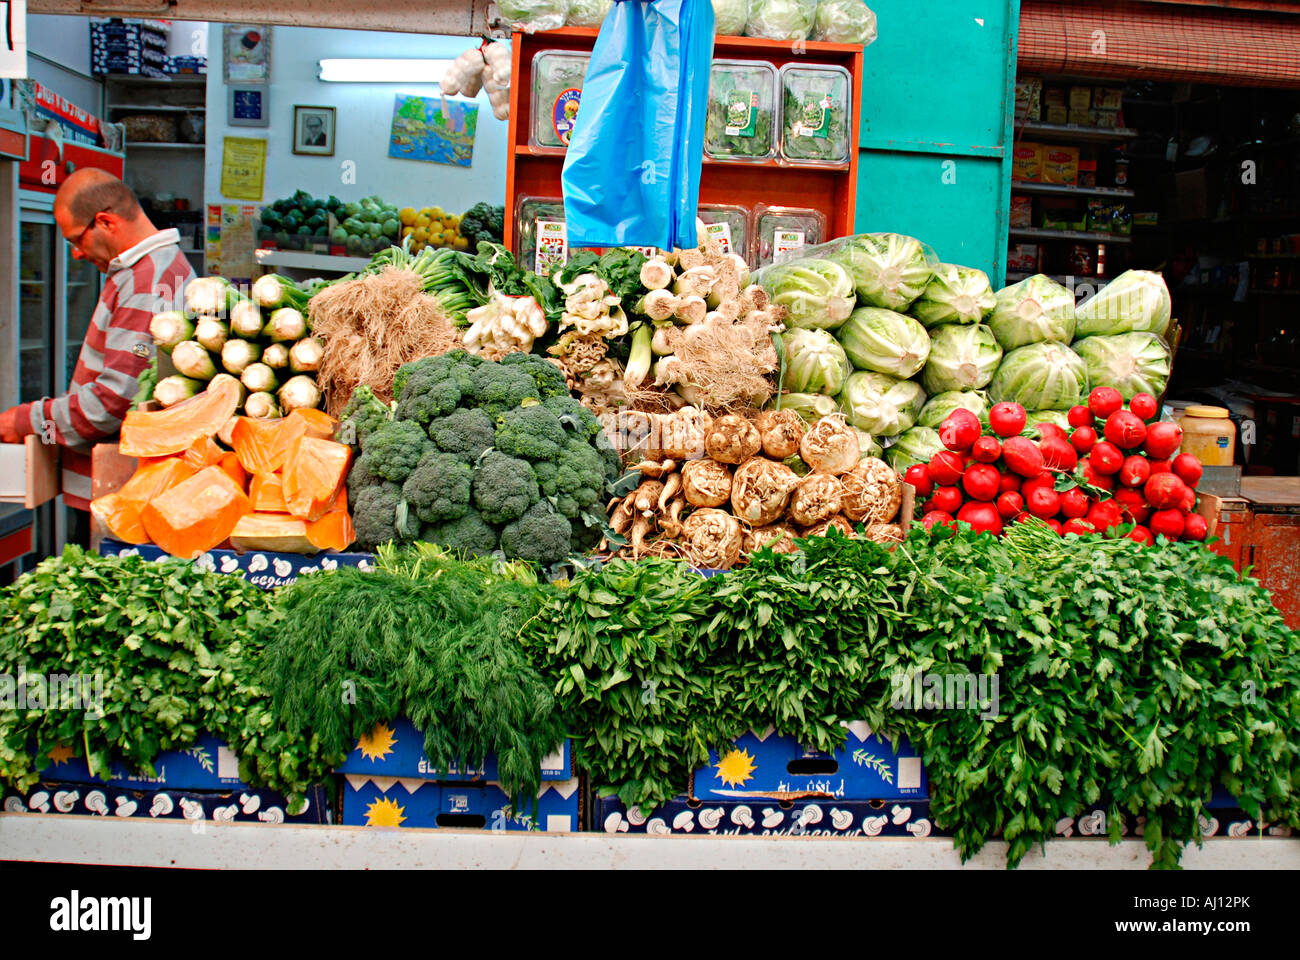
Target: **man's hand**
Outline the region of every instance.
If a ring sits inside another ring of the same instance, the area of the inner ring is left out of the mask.
[[[7,443],[17,443],[22,441],[22,437],[17,432],[16,420],[17,408],[11,408],[0,414],[0,442]]]

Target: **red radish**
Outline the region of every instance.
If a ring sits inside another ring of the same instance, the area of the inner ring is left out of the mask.
[[[1060,496],[1050,487],[1037,487],[1025,495],[1026,509],[1035,516],[1044,519],[1053,517],[1060,511]]]
[[[1137,525],[1125,536],[1132,540],[1146,546],[1150,546],[1154,544],[1154,538],[1149,529],[1141,525]]]
[[[1021,478],[1013,473],[1004,473],[1000,474],[999,487],[999,492],[1002,493],[1014,491],[1019,491],[1021,487]]]
[[[927,466],[923,464],[915,464],[906,470],[904,480],[915,488],[917,496],[928,497],[934,491],[934,484],[930,478]]]
[[[1078,452],[1066,439],[1058,437],[1046,437],[1038,444],[1043,455],[1046,469],[1071,473],[1078,464]]]
[[[1094,423],[1094,419],[1091,411],[1087,406],[1081,405],[1077,405],[1070,408],[1067,414],[1067,420],[1070,425],[1075,428],[1084,427],[1093,427]]]
[[[1121,524],[1122,520],[1120,505],[1112,499],[1093,504],[1086,515],[1086,519],[1097,531],[1106,531]]]
[[[1146,438],[1147,430],[1145,423],[1138,417],[1129,411],[1119,410],[1110,415],[1105,424],[1104,431],[1106,439],[1122,449],[1129,450],[1138,448]]]
[[[1143,457],[1139,455],[1131,455],[1126,457],[1118,474],[1120,483],[1127,487],[1135,488],[1144,486],[1151,474],[1150,463]]]
[[[1163,459],[1165,460],[1149,460],[1151,471],[1151,475],[1155,475],[1161,473],[1171,473],[1171,460]]]
[[[982,426],[977,416],[964,408],[956,408],[940,425],[939,430],[940,440],[948,450],[967,451],[982,433]]]
[[[1002,454],[1007,467],[1013,472],[1023,477],[1034,477],[1042,473],[1044,466],[1044,459],[1039,447],[1026,437],[1014,436],[1006,439],[1002,445]]]
[[[1087,454],[1098,441],[1098,436],[1094,428],[1090,426],[1082,426],[1075,429],[1071,435],[1070,440],[1072,445],[1080,455]]]
[[[1151,515],[1148,526],[1151,532],[1158,536],[1163,536],[1171,540],[1177,540],[1182,536],[1185,524],[1183,514],[1178,509],[1161,509]]]
[[[998,494],[1000,476],[995,468],[988,464],[981,464],[971,465],[966,471],[962,479],[962,487],[969,496],[980,501],[994,501]]]
[[[939,486],[951,486],[956,484],[964,471],[964,464],[960,455],[951,451],[945,450],[935,453],[928,465],[928,474],[933,483]]]
[[[1089,395],[1087,404],[1093,415],[1099,419],[1104,420],[1123,407],[1123,397],[1116,388],[1102,386],[1094,389]]]
[[[1130,411],[1145,421],[1149,421],[1155,417],[1157,410],[1157,402],[1154,396],[1140,392],[1133,396],[1129,402]]]
[[[1045,471],[1038,476],[1024,480],[1021,485],[1020,491],[1023,497],[1027,500],[1034,491],[1040,489],[1045,489],[1054,490],[1056,479],[1052,473]]]
[[[1063,535],[1069,534],[1086,535],[1095,533],[1096,531],[1093,527],[1086,519],[1080,518],[1073,518],[1066,521],[1062,528]]]
[[[1088,460],[1092,467],[1097,473],[1108,476],[1117,473],[1122,467],[1124,460],[1124,453],[1111,441],[1099,441],[1090,451]]]
[[[937,525],[951,525],[954,518],[949,514],[945,512],[936,510],[926,513],[923,517],[921,522],[923,527],[928,531],[933,529]]]
[[[1190,487],[1187,487],[1182,501],[1180,505],[1181,509],[1185,512],[1190,513],[1194,511],[1196,507],[1196,491]]]
[[[1171,463],[1172,472],[1180,478],[1190,487],[1194,488],[1198,485],[1203,473],[1202,464],[1194,455],[1184,453],[1174,457]]]
[[[1148,426],[1144,447],[1148,457],[1153,460],[1165,460],[1170,459],[1181,444],[1183,432],[1179,424],[1167,421],[1161,421]]]
[[[1073,487],[1061,494],[1060,509],[1061,514],[1068,518],[1084,517],[1087,513],[1090,505],[1089,499],[1079,487]]]
[[[929,502],[933,505],[936,510],[951,514],[955,514],[962,504],[963,498],[960,489],[955,486],[939,486]]]
[[[1063,534],[1062,524],[1058,520],[1052,519],[1046,519],[1046,524],[1059,536]]]
[[[1152,476],[1144,486],[1143,491],[1146,502],[1159,511],[1164,511],[1180,506],[1183,501],[1187,487],[1178,477],[1171,473],[1163,473]],[[1155,531],[1154,521],[1151,528]]]
[[[973,445],[971,453],[974,460],[981,463],[988,464],[996,462],[1001,457],[1001,443],[994,437],[984,436],[977,439]]]
[[[996,501],[996,505],[999,513],[1006,520],[1012,519],[1024,512],[1024,500],[1018,492],[1008,491],[999,495]]]
[[[1118,503],[1123,511],[1123,515],[1138,524],[1145,523],[1151,511],[1145,500],[1141,491],[1129,488],[1123,488],[1114,492],[1114,501]]]
[[[1035,429],[1037,430],[1040,440],[1054,438],[1058,438],[1062,440],[1068,440],[1068,436],[1065,430],[1056,424],[1051,422],[1043,421],[1035,425]]]
[[[1185,516],[1184,523],[1183,537],[1188,540],[1199,541],[1205,540],[1208,535],[1208,523],[1204,517],[1198,514],[1192,513]]]
[[[990,426],[999,437],[1018,436],[1025,426],[1027,418],[1025,408],[1019,404],[1005,401],[994,404],[989,413]]]
[[[982,502],[969,502],[962,506],[956,517],[957,521],[968,523],[978,533],[990,533],[994,535],[1001,535],[1003,528],[1002,519],[996,508],[992,503]]]
[[[1114,479],[1112,475],[1099,473],[1094,467],[1090,458],[1082,461],[1082,473],[1084,482],[1092,486],[1108,491],[1114,489]]]

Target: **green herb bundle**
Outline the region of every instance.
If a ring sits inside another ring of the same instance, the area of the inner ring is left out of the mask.
[[[761,62],[725,61],[712,64],[706,119],[705,150],[710,157],[758,160],[770,157],[774,152],[776,122],[775,77],[770,65]]]
[[[782,74],[783,103],[781,153],[787,158],[806,161],[847,162],[851,145],[848,129],[849,85],[847,74],[821,68],[787,68]],[[828,97],[831,105],[825,109],[820,103]]]

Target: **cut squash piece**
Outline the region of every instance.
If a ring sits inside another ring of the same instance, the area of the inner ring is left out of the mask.
[[[119,450],[124,456],[156,457],[185,452],[200,439],[214,436],[235,412],[240,400],[239,383],[232,379],[219,381],[200,394],[160,411],[128,411],[122,424]]]
[[[139,545],[150,541],[141,519],[142,503],[124,496],[119,490],[93,500],[90,505],[91,512],[115,539],[126,543]]]
[[[210,437],[203,437],[198,440],[181,455],[181,459],[196,472],[208,466],[220,463],[224,450]]]
[[[247,492],[249,487],[249,475],[240,462],[237,455],[232,452],[224,452],[220,460],[220,466],[239,485],[241,489]]]
[[[181,457],[167,457],[139,467],[118,492],[126,497],[137,501],[142,505],[174,486],[193,476],[197,471]]]
[[[337,421],[323,410],[304,408],[294,409],[287,419],[291,420],[296,418],[302,420],[306,425],[306,435],[323,439],[332,439],[338,427]]]
[[[288,509],[284,499],[281,475],[276,474],[254,474],[249,489],[249,497],[254,511],[265,513],[287,513]]]
[[[219,441],[227,447],[233,447],[232,438],[233,429],[241,418],[238,416],[231,416],[217,432],[216,437]]]
[[[351,518],[346,509],[335,509],[328,512],[317,521],[306,523],[306,536],[317,549],[343,551],[355,541],[355,531]]]
[[[240,487],[220,466],[210,466],[151,500],[143,507],[142,518],[145,529],[153,543],[172,555],[185,559],[193,559],[217,546],[229,536],[242,516],[250,511],[249,500]]]
[[[319,549],[309,538],[307,522],[282,513],[252,512],[241,517],[230,535],[231,548],[240,553],[253,550],[287,553],[312,554]]]
[[[289,418],[269,420],[243,417],[232,431],[232,447],[238,455],[241,463],[250,474],[271,474],[282,467],[293,444],[306,433],[308,424],[304,418]]]
[[[290,514],[311,521],[317,520],[330,510],[346,477],[351,458],[351,449],[346,445],[315,437],[302,437],[294,445],[285,463],[282,475],[284,498]]]
[[[145,504],[171,487],[193,476],[196,471],[178,456],[141,460],[142,464],[118,491],[96,499],[90,505],[92,513],[116,539],[133,544],[146,544],[150,540],[142,522],[141,513]]]

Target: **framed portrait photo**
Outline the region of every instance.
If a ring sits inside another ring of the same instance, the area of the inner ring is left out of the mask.
[[[293,153],[302,155],[333,156],[335,151],[336,131],[336,112],[334,107],[295,105],[293,120]]]

